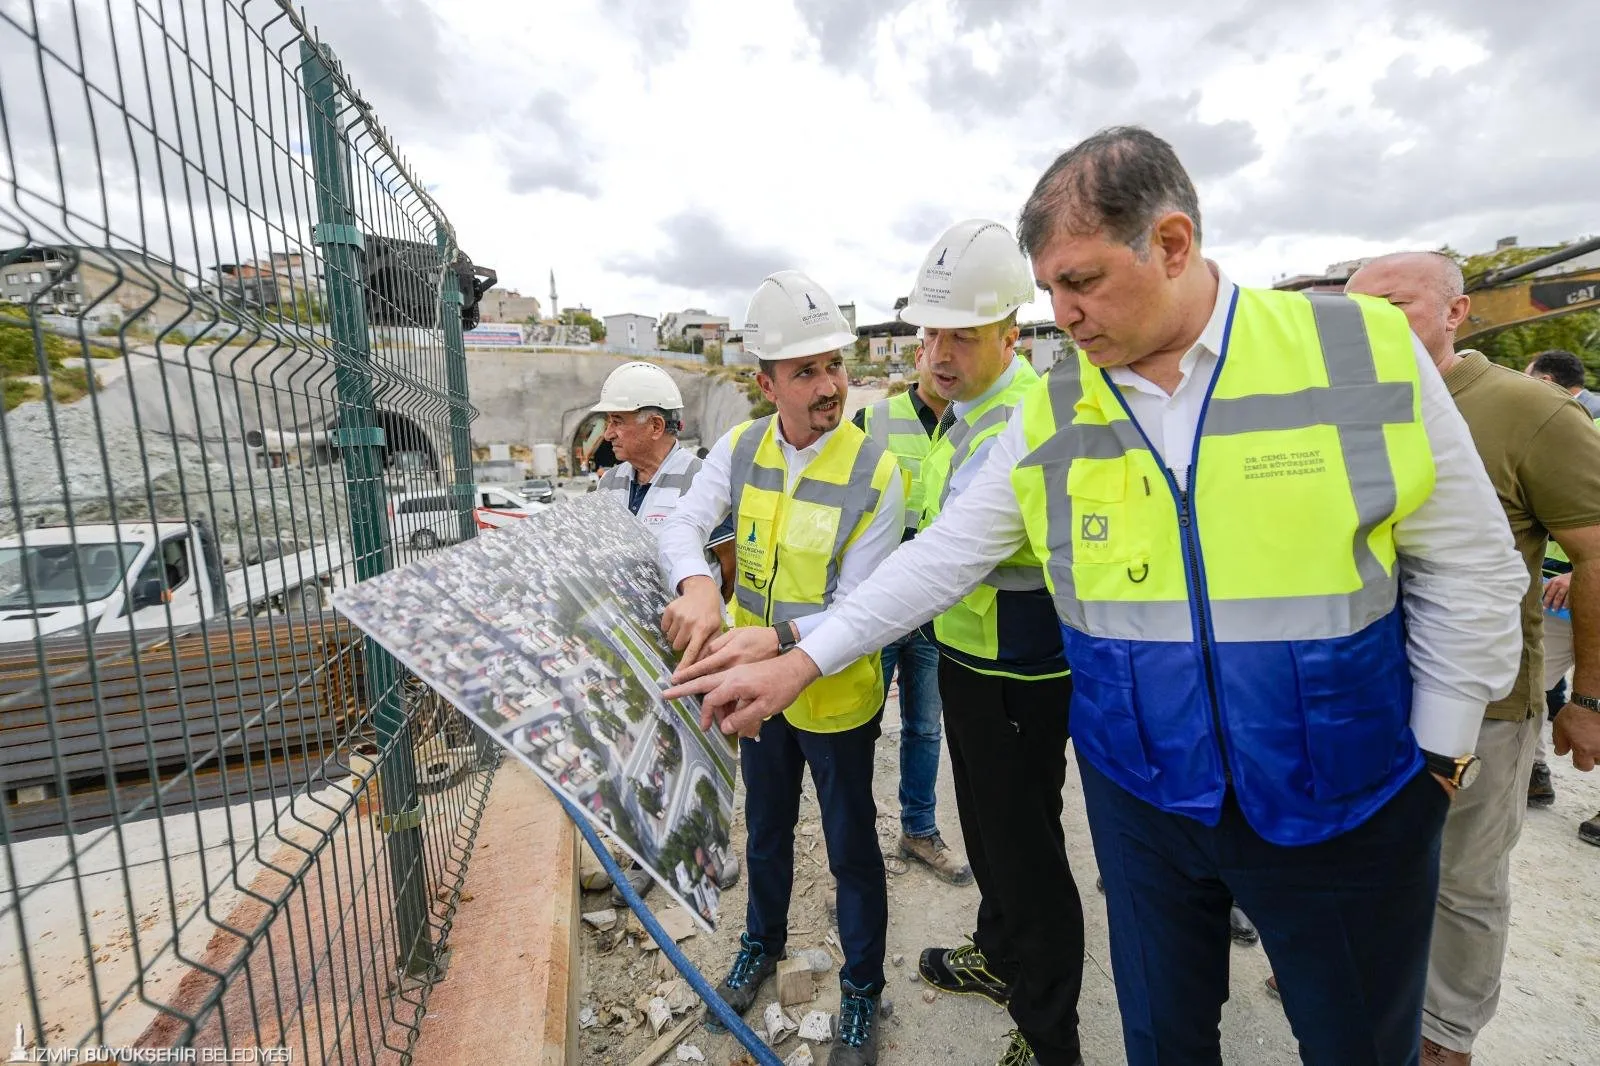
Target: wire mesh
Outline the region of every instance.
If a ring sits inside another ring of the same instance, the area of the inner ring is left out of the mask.
[[[330,590],[474,533],[468,404],[455,233],[334,60],[293,8],[270,0],[0,0],[0,357],[6,412],[0,428],[0,758],[0,1005],[0,1031],[28,1049],[107,1047],[270,1048],[296,1062],[409,1062],[431,984],[437,979],[496,758],[463,720],[326,609]]]

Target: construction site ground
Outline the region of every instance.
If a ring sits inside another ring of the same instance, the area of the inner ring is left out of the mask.
[[[1564,760],[1553,768],[1558,798],[1553,809],[1531,811],[1513,860],[1514,917],[1498,1015],[1480,1039],[1474,1061],[1480,1066],[1591,1065],[1600,1042],[1600,939],[1600,850],[1578,840],[1576,824],[1600,809],[1600,773],[1583,775]],[[880,1061],[886,1066],[932,1063],[981,1064],[997,1062],[1012,1024],[1004,1011],[981,998],[935,994],[916,978],[916,957],[924,946],[957,944],[970,932],[978,896],[976,886],[948,887],[923,867],[890,861],[889,916],[886,1001],[893,1004],[883,1023]],[[604,934],[586,925],[579,931],[578,1004],[594,1011],[595,1023],[580,1032],[578,1053],[568,1061],[634,1066],[657,1037],[638,1006],[674,977],[646,937],[615,930]],[[1096,869],[1070,746],[1064,820],[1069,855],[1083,896],[1087,936],[1080,1012],[1085,1064],[1112,1066],[1125,1062],[1110,963],[1103,897],[1095,891]],[[1270,970],[1262,947],[1232,948],[1231,985],[1221,1024],[1224,1062],[1265,1066],[1298,1064],[1295,1040],[1278,1003],[1263,986]],[[797,839],[796,882],[790,916],[790,953],[823,948],[831,930],[824,903],[831,886],[815,797],[808,778]],[[745,884],[723,894],[716,935],[698,933],[680,942],[686,954],[713,983],[720,978],[735,953],[744,922]],[[887,856],[894,856],[898,830],[898,706],[892,696],[885,713],[874,782],[880,838]],[[662,1031],[691,1023],[682,1040],[715,1066],[749,1062],[733,1037],[708,1032],[683,1009]],[[938,784],[939,824],[950,843],[962,847],[946,752]],[[815,1002],[790,1011],[838,1010],[836,969],[814,975]],[[748,1018],[759,1030],[763,1008],[778,997],[775,980],[765,986]],[[583,893],[582,911],[609,908],[608,893]],[[657,888],[645,898],[658,912],[668,910],[667,896]],[[800,1039],[791,1034],[777,1046],[781,1056],[793,1053]],[[815,1062],[827,1063],[828,1042],[813,1044]],[[733,847],[743,851],[743,815],[736,821]],[[678,1062],[678,1050],[669,1048],[657,1061]],[[669,988],[683,1008],[685,989]]]

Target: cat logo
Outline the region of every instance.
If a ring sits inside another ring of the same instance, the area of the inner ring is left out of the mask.
[[[808,292],[804,294],[808,307],[808,311],[816,311],[817,307]]]
[[[1080,539],[1086,542],[1093,542],[1102,543],[1108,541],[1108,519],[1106,515],[1092,514],[1086,514],[1081,517]]]
[[[945,266],[945,259],[948,249],[946,248],[941,250],[940,256],[935,265],[941,267]]]

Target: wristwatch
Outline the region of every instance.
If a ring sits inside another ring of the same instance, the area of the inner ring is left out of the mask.
[[[1581,695],[1573,691],[1569,697],[1570,702],[1591,711],[1600,712],[1600,698],[1583,695]]]
[[[777,634],[779,653],[783,654],[794,648],[800,642],[800,636],[796,625],[792,620],[775,623],[772,627]]]
[[[1481,762],[1475,754],[1470,753],[1457,757],[1451,757],[1423,750],[1427,770],[1446,779],[1457,789],[1465,789],[1471,786],[1481,769]]]

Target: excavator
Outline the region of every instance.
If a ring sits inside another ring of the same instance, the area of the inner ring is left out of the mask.
[[[1506,329],[1571,313],[1600,309],[1600,267],[1583,268],[1556,275],[1533,276],[1549,268],[1600,250],[1600,236],[1576,242],[1523,263],[1490,271],[1467,279],[1466,292],[1471,296],[1471,307],[1467,319],[1457,331],[1457,344],[1467,344]]]

